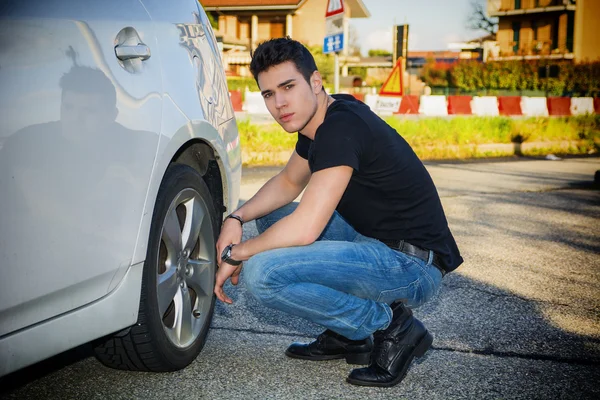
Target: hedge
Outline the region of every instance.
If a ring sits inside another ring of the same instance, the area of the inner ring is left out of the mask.
[[[423,69],[421,76],[427,85],[439,88],[456,88],[460,92],[489,91],[499,90],[520,91],[543,91],[554,96],[600,96],[600,61],[576,63],[565,61],[558,61],[549,63],[545,60],[507,61],[493,61],[485,63],[469,60],[464,60],[451,65],[429,61]],[[546,70],[546,66],[551,66],[553,71],[558,67],[558,76],[549,78],[541,77],[539,72],[543,74]]]

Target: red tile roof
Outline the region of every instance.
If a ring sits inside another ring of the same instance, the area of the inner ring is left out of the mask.
[[[303,0],[200,0],[200,3],[205,7],[240,7],[263,6],[296,6]]]

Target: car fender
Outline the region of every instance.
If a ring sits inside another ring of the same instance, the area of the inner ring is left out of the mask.
[[[163,111],[163,120],[171,121],[163,124],[164,132],[174,132],[169,135],[161,134],[153,169],[150,179],[143,212],[131,264],[136,264],[145,260],[153,212],[157,196],[164,174],[176,155],[191,143],[203,142],[213,149],[219,168],[223,185],[223,203],[229,212],[233,211],[238,204],[241,178],[241,153],[235,117],[223,123],[216,128],[204,120],[189,120],[180,113],[174,103],[165,101]],[[109,292],[115,288],[127,273],[127,267],[123,267],[116,272],[108,288]],[[177,129],[172,129],[175,120],[180,124]]]

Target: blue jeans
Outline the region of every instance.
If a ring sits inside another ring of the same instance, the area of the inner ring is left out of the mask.
[[[306,246],[275,249],[256,254],[244,263],[242,277],[250,293],[262,304],[312,321],[352,340],[362,340],[378,330],[385,329],[391,321],[392,312],[388,304],[401,299],[409,308],[419,306],[434,296],[440,287],[442,276],[440,271],[432,264],[432,251],[427,262],[392,249],[378,240],[361,235],[336,212],[316,242]],[[260,234],[280,219],[294,211],[298,203],[291,203],[255,221]]]

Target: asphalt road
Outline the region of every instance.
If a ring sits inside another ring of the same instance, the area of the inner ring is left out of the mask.
[[[418,364],[414,364],[401,384],[389,389],[358,388],[344,382],[352,367],[341,361],[313,362],[288,359],[283,352],[292,340],[308,341],[320,332],[319,327],[305,321],[262,307],[245,291],[243,283],[225,288],[234,301],[233,305],[218,304],[206,346],[196,361],[182,372],[155,374],[118,371],[105,368],[81,349],[63,354],[12,375],[2,381],[2,398],[79,399],[367,399],[570,399],[600,399],[600,190],[592,184],[594,172],[600,169],[600,158],[555,161],[535,160],[503,162],[452,163],[428,163],[427,167],[437,185],[450,225],[466,262],[455,272],[445,277],[442,290],[437,299],[414,311],[435,336],[433,348]],[[247,200],[277,169],[244,170],[242,197]],[[246,237],[256,234],[254,224],[248,223],[244,232]]]

